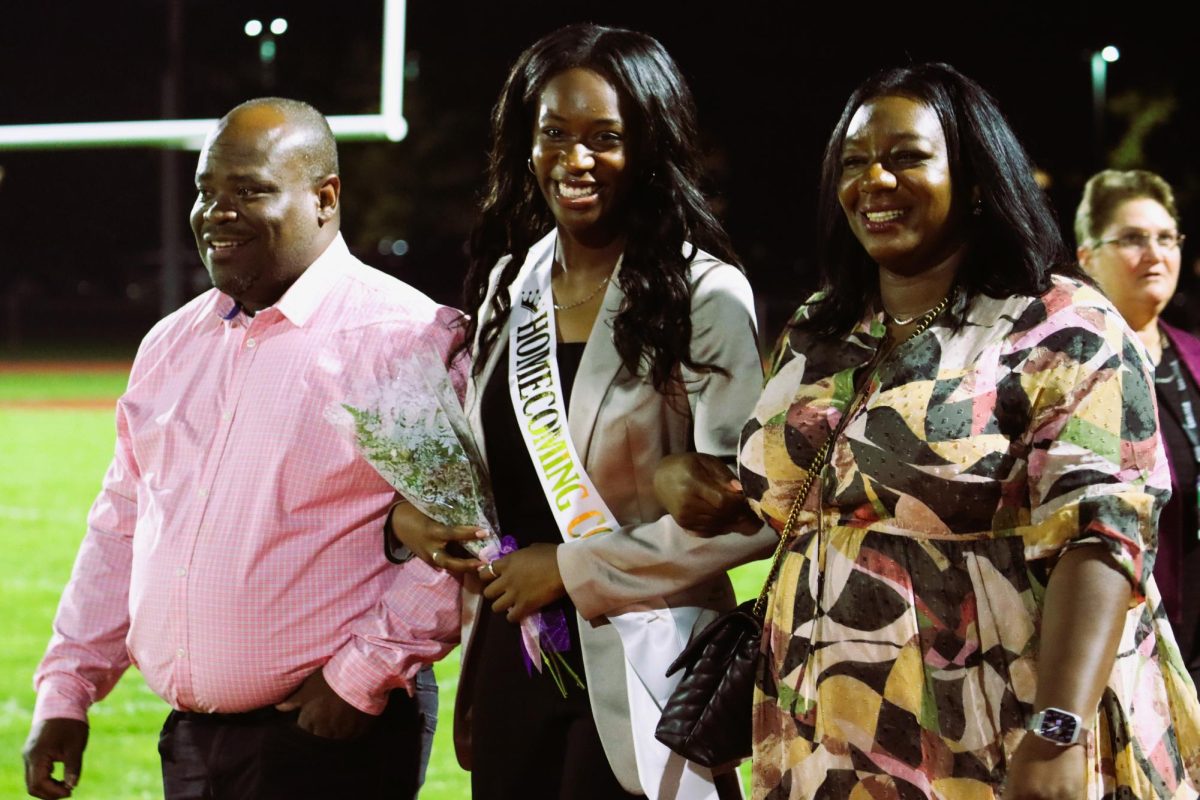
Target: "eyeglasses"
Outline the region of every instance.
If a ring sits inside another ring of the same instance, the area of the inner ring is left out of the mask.
[[[1149,250],[1152,241],[1156,243],[1160,250],[1174,250],[1181,247],[1185,239],[1183,234],[1172,232],[1164,232],[1153,235],[1145,231],[1131,231],[1111,239],[1097,241],[1097,247],[1115,243],[1118,248],[1130,252],[1140,253]]]

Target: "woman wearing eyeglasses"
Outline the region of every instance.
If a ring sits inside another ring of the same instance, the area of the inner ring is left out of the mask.
[[[1185,663],[1194,680],[1200,678],[1200,589],[1186,583],[1185,576],[1200,574],[1200,517],[1197,506],[1200,470],[1200,429],[1196,426],[1200,408],[1200,339],[1166,324],[1158,317],[1176,291],[1184,236],[1178,232],[1179,220],[1172,189],[1158,174],[1140,170],[1122,171],[1106,170],[1094,175],[1087,183],[1075,219],[1078,264],[1095,279],[1145,345],[1155,365],[1155,387],[1162,431],[1172,475],[1172,496],[1160,514],[1158,551],[1154,574]]]

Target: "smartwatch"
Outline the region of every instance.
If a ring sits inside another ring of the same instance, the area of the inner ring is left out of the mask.
[[[1033,714],[1026,728],[1039,737],[1060,746],[1067,746],[1086,741],[1090,732],[1084,727],[1082,718],[1077,714],[1055,707],[1049,707]]]

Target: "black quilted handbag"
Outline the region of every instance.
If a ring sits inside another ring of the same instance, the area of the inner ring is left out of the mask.
[[[749,600],[723,614],[696,636],[669,667],[667,674],[671,675],[685,667],[687,671],[665,707],[655,733],[658,740],[686,758],[709,768],[748,757],[751,751],[751,726],[752,696],[763,623],[762,613],[755,609],[756,601]]]
[[[749,757],[752,749],[752,701],[766,602],[783,554],[791,538],[797,517],[836,436],[835,430],[810,464],[805,482],[796,496],[773,557],[768,576],[758,597],[722,614],[693,639],[668,668],[668,676],[684,668],[685,673],[664,708],[655,732],[658,740],[687,759],[710,768]]]

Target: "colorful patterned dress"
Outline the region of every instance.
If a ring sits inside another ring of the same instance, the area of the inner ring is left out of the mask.
[[[1151,580],[1156,517],[1168,494],[1169,478],[1156,423],[1153,394],[1141,351],[1119,314],[1095,289],[1059,277],[1044,296],[954,301],[966,324],[954,332],[947,316],[900,346],[866,378],[863,392],[796,527],[769,605],[754,712],[754,798],[988,798],[1000,796],[1007,764],[1021,738],[1036,692],[1038,631],[1048,572],[1064,550],[1089,543],[1105,546],[1136,588],[1117,659],[1092,728],[1088,798],[1195,797],[1200,770],[1200,710]],[[871,361],[886,335],[882,316],[865,319],[841,341],[791,332],[740,444],[741,478],[753,508],[780,530],[814,456],[854,400],[856,370]]]

